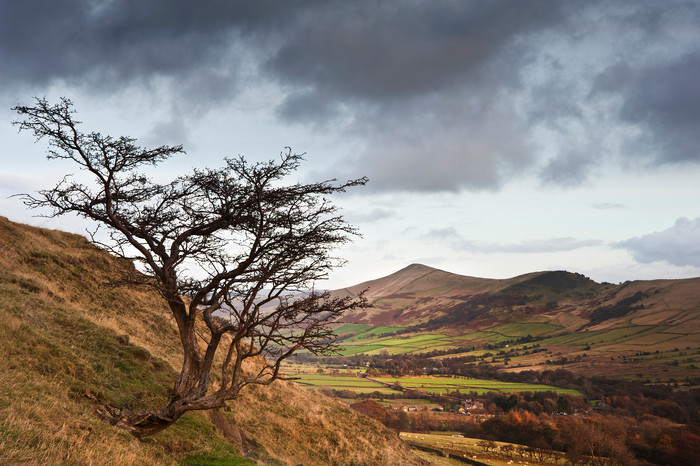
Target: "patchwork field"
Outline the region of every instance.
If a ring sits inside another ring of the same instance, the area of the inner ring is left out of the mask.
[[[537,384],[512,383],[462,377],[385,377],[367,378],[350,375],[322,374],[309,372],[305,373],[297,373],[293,375],[297,383],[307,388],[314,389],[326,388],[338,390],[348,390],[357,394],[377,392],[384,394],[400,394],[406,389],[433,395],[447,395],[454,392],[483,394],[491,392],[506,393],[551,391],[559,394],[580,395],[578,391]],[[289,368],[285,372],[291,372]]]
[[[341,337],[341,356],[386,356],[419,356],[428,353],[436,360],[459,357],[476,362],[496,364],[509,371],[542,370],[553,365],[593,375],[607,375],[613,366],[617,375],[632,378],[645,377],[654,380],[667,380],[700,376],[700,343],[694,334],[685,333],[681,325],[621,325],[614,328],[589,329],[578,333],[567,333],[563,326],[537,322],[513,322],[464,333],[448,329],[442,332],[408,332],[402,327],[373,327],[367,324],[344,324],[336,330]]]
[[[364,331],[351,337],[343,339],[341,355],[366,354],[380,354],[383,350],[390,354],[398,354],[427,352],[439,347],[454,347],[455,343],[455,338],[442,334],[415,334],[403,336],[376,336],[384,333],[388,333],[390,328],[392,332],[402,328],[390,327],[377,327],[377,328]]]
[[[413,264],[393,274],[344,289],[338,293],[356,294],[364,290],[371,306],[347,314],[338,329],[343,348],[340,354],[351,357],[419,357],[446,358],[463,357],[466,363],[487,363],[509,371],[538,370],[561,368],[589,375],[606,375],[612,372],[618,375],[670,382],[683,379],[689,384],[700,375],[700,279],[631,281],[617,284],[596,282],[583,275],[564,271],[535,272],[505,280],[485,279],[457,275],[418,264]],[[646,353],[653,353],[655,357],[640,359]],[[677,357],[679,352],[686,352],[685,357]]]
[[[354,376],[343,376],[316,374],[300,374],[295,376],[297,383],[306,388],[315,389],[326,388],[338,390],[350,390],[356,394],[378,392],[384,394],[396,394],[400,392],[387,387],[383,384],[366,379]]]
[[[580,395],[579,391],[559,388],[547,385],[512,383],[460,377],[378,377],[373,379],[382,383],[393,384],[398,384],[405,388],[421,391],[433,394],[440,394],[444,395],[457,391],[461,393],[469,393],[473,392],[480,394],[491,392],[508,393],[550,391],[561,394]]]

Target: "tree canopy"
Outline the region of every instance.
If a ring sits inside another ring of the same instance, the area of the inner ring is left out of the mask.
[[[131,413],[106,405],[105,412],[110,421],[141,437],[165,429],[187,411],[220,407],[239,396],[243,388],[251,384],[268,384],[281,377],[279,364],[297,350],[326,355],[337,347],[330,324],[345,311],[365,304],[364,297],[336,296],[315,290],[315,284],[343,262],[332,255],[334,250],[359,233],[340,214],[328,196],[366,183],[366,178],[339,183],[336,179],[318,182],[284,184],[284,179],[297,170],[304,157],[287,148],[277,160],[251,164],[242,157],[226,158],[222,169],[196,169],[167,183],[156,183],[142,171],[184,151],[182,146],[162,146],[152,149],[140,148],[133,138],[81,132],[71,100],[64,98],[52,106],[42,97],[32,106],[18,106],[14,108],[24,119],[15,122],[19,129],[32,132],[37,139],[48,139],[48,159],[68,159],[90,175],[91,183],[80,182],[68,174],[55,187],[22,197],[27,207],[50,209],[50,217],[73,213],[91,220],[107,230],[107,235],[92,231],[92,241],[116,255],[133,260],[138,266],[130,276],[114,277],[114,283],[152,287],[165,299],[177,325],[183,352],[183,366],[165,406],[157,410]],[[253,357],[258,361],[254,370],[244,366],[244,361]]]

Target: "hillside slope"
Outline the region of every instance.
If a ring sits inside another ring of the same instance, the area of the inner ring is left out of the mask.
[[[613,372],[620,377],[674,381],[682,379],[687,381],[700,375],[700,279],[630,281],[620,284],[598,283],[580,274],[563,271],[536,272],[504,280],[486,279],[462,276],[415,264],[386,277],[357,285],[337,292],[357,294],[364,289],[372,306],[346,315],[338,328],[344,347],[344,355],[398,355],[415,356],[428,354],[435,358],[461,358],[462,364],[487,364],[507,371],[546,370],[556,366],[587,375],[606,376]]]
[[[495,292],[503,288],[527,278],[528,276],[519,277],[509,280],[498,280],[461,276],[419,264],[413,264],[386,277],[361,283],[339,291],[356,295],[363,291],[373,306],[344,317],[344,321],[355,323],[368,323],[376,326],[389,324],[405,326],[427,321],[432,318],[439,317],[448,309],[478,294]]]
[[[597,283],[580,274],[563,271],[536,272],[507,279],[487,279],[457,275],[416,263],[388,276],[356,285],[337,292],[357,294],[364,290],[372,306],[342,317],[344,322],[381,326],[414,327],[432,330],[471,329],[515,322],[537,322],[555,325],[566,332],[607,329],[628,325],[681,325],[694,331],[700,329],[700,278],[680,280],[654,280],[627,282],[619,285]]]
[[[411,464],[417,461],[396,434],[340,404],[287,382],[254,388],[223,411],[187,414],[170,428],[142,442],[100,420],[92,397],[124,408],[135,409],[164,403],[181,361],[175,325],[158,296],[146,289],[127,289],[106,285],[109,278],[132,264],[117,259],[91,245],[81,236],[16,224],[0,216],[0,464],[248,464],[257,460],[273,464],[324,464],[353,462],[357,464]]]

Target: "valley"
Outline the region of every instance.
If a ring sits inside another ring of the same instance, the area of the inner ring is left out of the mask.
[[[341,295],[365,293],[370,305],[343,317],[334,328],[341,345],[337,356],[317,357],[300,352],[284,368],[286,375],[308,390],[318,391],[347,403],[350,407],[397,430],[413,447],[446,456],[488,459],[489,464],[512,464],[513,459],[537,464],[600,461],[604,464],[634,464],[636,460],[693,464],[693,456],[700,453],[700,279],[641,281],[601,285],[579,274],[561,271],[534,273],[502,281],[461,276],[415,264],[389,276],[334,292]],[[673,447],[663,447],[659,442],[663,435],[673,439]],[[580,442],[589,442],[589,453],[582,453]],[[512,442],[497,446],[492,440]]]
[[[140,443],[96,414],[96,400],[134,410],[166,398],[180,360],[174,323],[151,290],[105,286],[111,273],[133,270],[131,265],[93,247],[81,236],[17,224],[0,217],[0,298],[2,316],[0,357],[0,458],[5,462],[107,462],[165,464],[341,463],[350,459],[358,464],[441,464],[442,458],[416,449],[424,448],[440,455],[450,451],[500,464],[516,461],[545,464],[586,457],[578,438],[596,442],[596,457],[624,464],[633,457],[660,464],[685,464],[698,451],[700,415],[697,280],[659,281],[601,285],[569,272],[542,272],[502,281],[464,277],[414,265],[392,276],[334,292],[340,294],[367,292],[370,305],[333,324],[341,346],[339,354],[320,358],[300,351],[282,367],[285,376],[295,380],[254,388],[222,410],[188,414],[168,430]]]

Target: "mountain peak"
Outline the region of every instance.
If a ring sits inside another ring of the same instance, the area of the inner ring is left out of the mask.
[[[400,270],[399,272],[403,271],[416,270],[423,270],[430,271],[439,270],[432,267],[423,264],[417,263],[413,263],[409,265]]]

